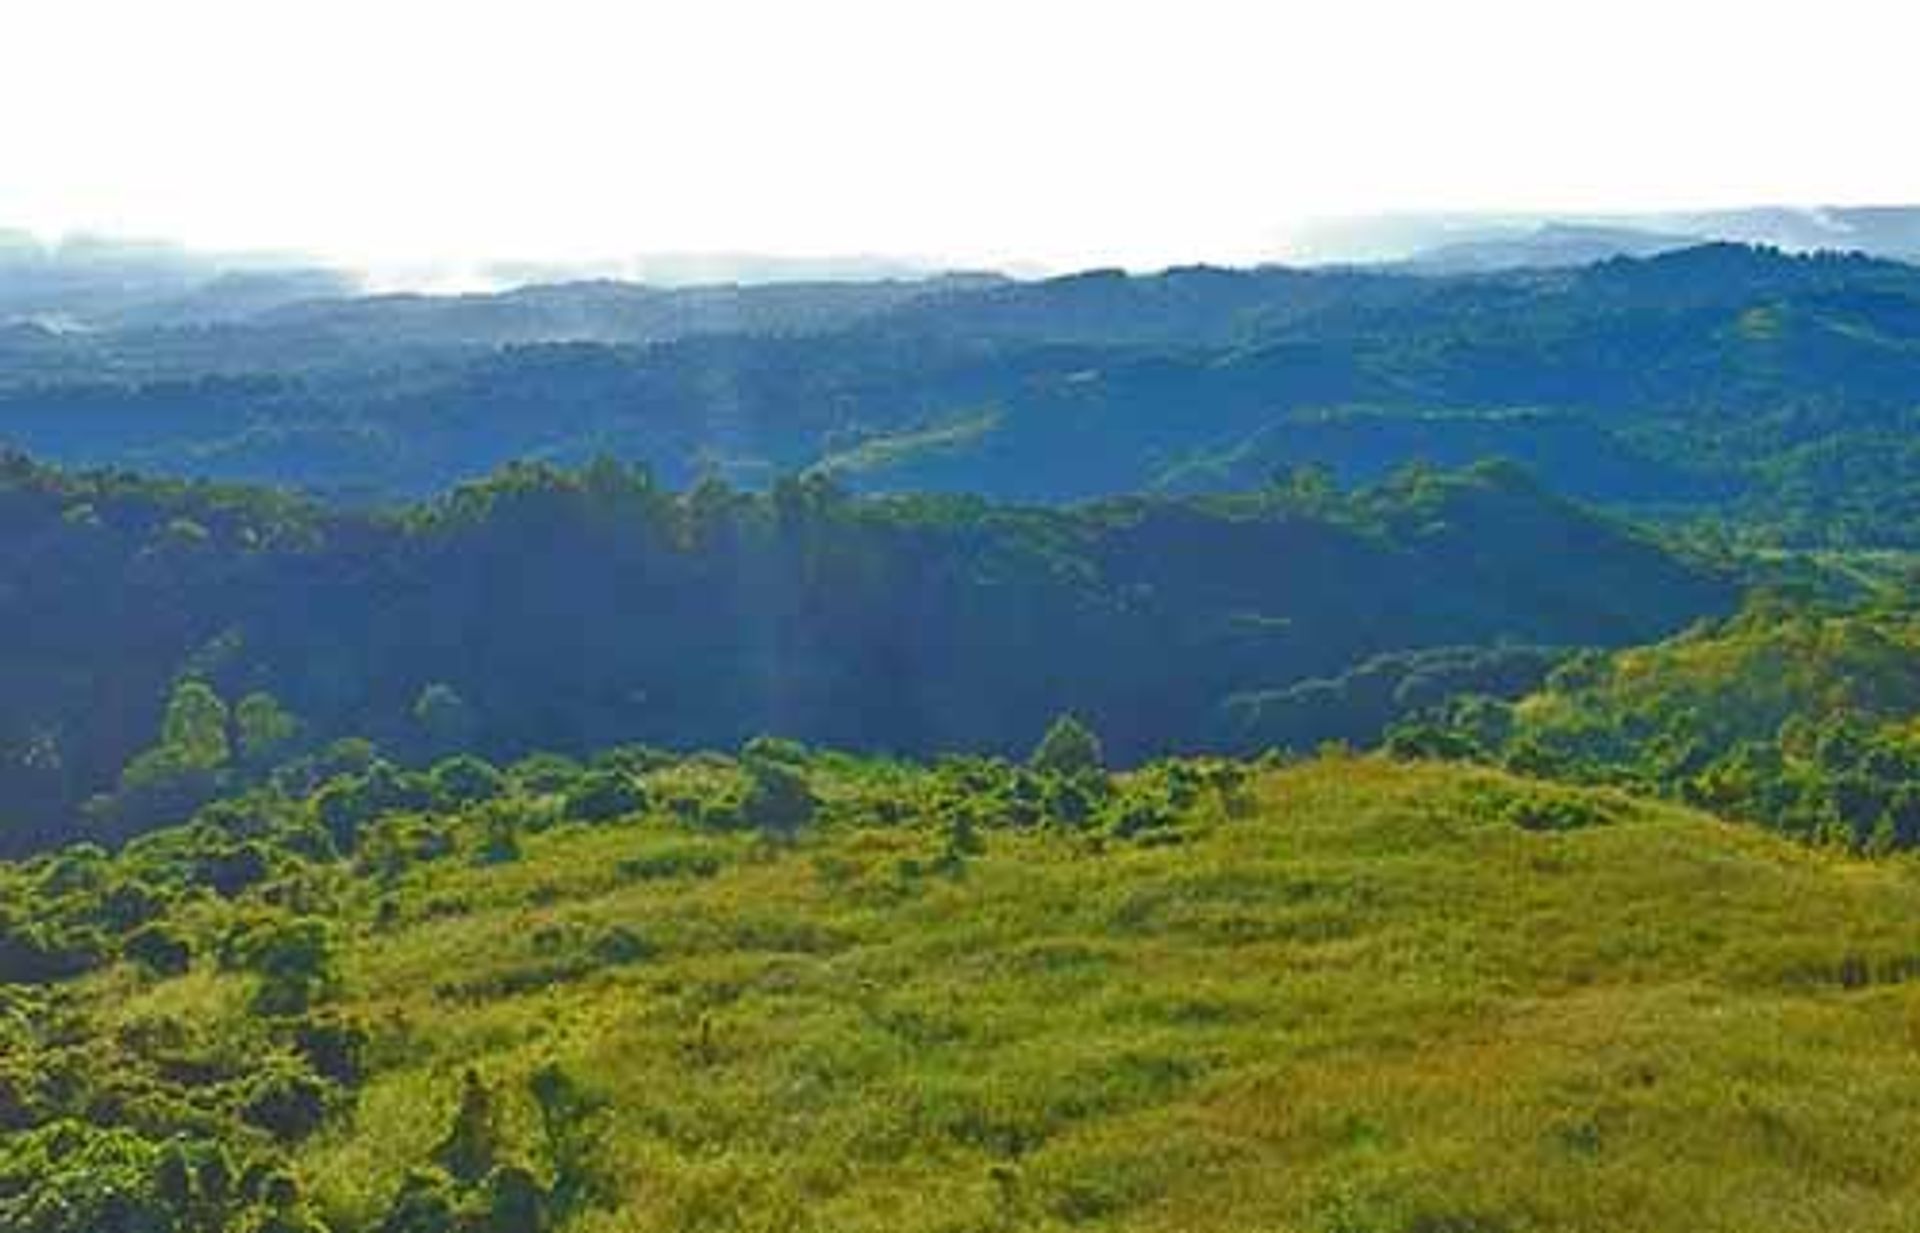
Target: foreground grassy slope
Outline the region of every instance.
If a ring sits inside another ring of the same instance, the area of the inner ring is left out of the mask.
[[[1856,862],[1665,806],[1533,785],[1492,772],[1338,757],[1256,775],[1237,791],[1208,795],[1156,842],[985,827],[978,852],[953,861],[947,831],[911,817],[887,827],[846,823],[885,772],[815,773],[828,821],[791,843],[694,831],[660,816],[527,835],[518,861],[482,867],[453,857],[415,866],[384,892],[360,881],[342,890],[340,1005],[372,1026],[371,1070],[352,1116],[337,1118],[297,1151],[298,1170],[330,1227],[376,1228],[407,1170],[434,1157],[470,1066],[497,1091],[504,1148],[541,1164],[529,1079],[556,1065],[584,1087],[604,1197],[570,1219],[578,1229],[972,1230],[1089,1227],[1147,1230],[1907,1229],[1919,1222],[1920,1006],[1902,980],[1920,968],[1920,879],[1907,861]],[[145,984],[120,967],[86,979],[95,1030],[124,1038],[169,1017],[244,1036],[248,979],[202,966],[178,979]]]

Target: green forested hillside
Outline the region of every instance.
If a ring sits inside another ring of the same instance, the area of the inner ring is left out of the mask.
[[[14,458],[0,477],[0,851],[78,832],[107,840],[183,816],[197,802],[340,737],[365,736],[410,761],[465,750],[502,758],[641,740],[682,748],[734,745],[760,731],[848,747],[918,753],[1024,750],[1056,712],[1083,713],[1124,761],[1176,750],[1310,747],[1322,739],[1370,737],[1405,711],[1450,692],[1526,688],[1538,671],[1512,675],[1509,652],[1457,650],[1399,705],[1356,691],[1350,705],[1278,724],[1277,690],[1343,675],[1378,655],[1438,648],[1616,645],[1657,637],[1733,603],[1735,578],[1548,494],[1511,468],[1406,472],[1376,487],[1342,493],[1311,473],[1242,496],[1179,500],[1124,498],[1058,511],[951,498],[854,498],[817,475],[750,495],[711,481],[677,494],[610,462],[572,473],[525,465],[395,515],[345,514],[270,493],[51,471]]]
[[[1467,698],[1441,703],[1439,724],[1406,724],[1394,736],[1398,748],[1480,754],[1532,772],[1669,793],[1734,818],[1758,822],[1799,836],[1879,850],[1920,844],[1920,619],[1906,602],[1839,611],[1812,605],[1758,602],[1726,621],[1704,623],[1671,640],[1608,654],[1585,652],[1558,666],[1541,689],[1511,703]]]
[[[1920,366],[1920,271],[1888,261],[1709,245],[1572,269],[1444,277],[1349,271],[1176,269],[1148,277],[1096,272],[1030,283],[986,280],[659,293],[609,284],[526,290],[496,297],[340,299],[215,325],[64,334],[26,325],[0,330],[0,439],[56,461],[301,486],[359,500],[425,495],[521,458],[577,463],[602,453],[644,463],[675,487],[713,471],[754,487],[814,467],[871,491],[937,490],[1048,504],[1143,490],[1208,491],[1257,485],[1276,469],[1323,463],[1347,482],[1370,482],[1415,459],[1452,466],[1497,454],[1526,462],[1557,492],[1665,516],[1731,522],[1771,542],[1851,546],[1911,545],[1920,463],[1911,441]]]
[[[1920,963],[1920,880],[1906,859],[1846,859],[1676,808],[1465,769],[1340,757],[1284,768],[1178,763],[1108,781],[1064,734],[1028,770],[963,760],[920,769],[755,745],[739,759],[613,754],[588,773],[545,759],[499,773],[470,761],[441,768],[411,801],[373,810],[351,776],[305,797],[254,795],[109,857],[80,848],[0,869],[7,986],[0,1007],[0,1226],[23,1233],[253,1229],[292,1231],[1241,1229],[1352,1230],[1906,1230],[1920,1211],[1913,976]]]

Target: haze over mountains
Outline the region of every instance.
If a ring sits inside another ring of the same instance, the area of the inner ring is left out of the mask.
[[[198,251],[165,242],[83,234],[53,239],[0,227],[0,322],[36,321],[58,327],[97,329],[237,320],[295,302],[387,291],[446,295],[588,281],[680,288],[736,284],[913,281],[947,273],[936,263],[907,256],[862,255],[802,256],[734,252],[637,254],[571,262],[494,260],[454,266],[443,262],[371,269],[290,254]],[[1722,241],[1780,248],[1788,252],[1847,251],[1905,261],[1920,257],[1920,207],[1760,207],[1742,210],[1632,214],[1418,213],[1326,220],[1292,227],[1273,257],[1291,265],[1387,265],[1438,273],[1578,265],[1619,255],[1644,256],[1700,243]],[[1044,277],[1037,265],[1015,265],[1002,274],[1030,278]]]
[[[237,318],[295,300],[355,293],[361,280],[345,272],[292,258],[257,254],[202,254],[163,243],[80,236],[48,243],[27,232],[0,229],[0,322],[36,322],[47,328],[82,329]]]
[[[1409,213],[1327,220],[1296,229],[1287,246],[1291,260],[1313,264],[1403,264],[1411,268],[1440,272],[1575,265],[1619,255],[1645,255],[1706,242],[1729,242],[1779,248],[1791,252],[1843,251],[1905,261],[1920,257],[1920,207],[1888,206],[1761,206],[1743,209],[1631,213]]]
[[[1692,517],[1739,511],[1801,542],[1907,542],[1920,483],[1920,458],[1905,432],[1920,371],[1920,268],[1865,256],[1708,244],[1566,268],[1417,274],[1403,267],[1092,272],[1029,282],[986,275],[667,288],[591,281],[461,296],[386,295],[288,299],[216,316],[169,310],[195,293],[119,310],[121,324],[81,330],[25,321],[0,331],[0,440],[51,462],[288,485],[357,502],[419,497],[522,458],[575,464],[601,454],[646,465],[673,486],[711,474],[752,486],[810,470],[867,491],[943,490],[1049,504],[1129,491],[1185,493],[1244,488],[1295,466],[1326,466],[1341,483],[1369,482],[1411,461],[1456,466],[1494,455],[1521,461],[1557,491],[1639,513]]]
[[[741,253],[664,253],[568,263],[502,260],[463,264],[427,261],[394,267],[364,268],[291,254],[200,251],[161,241],[133,240],[83,234],[47,240],[28,232],[0,228],[0,323],[27,322],[62,330],[106,330],[235,321],[296,303],[385,294],[419,294],[453,298],[472,291],[502,291],[584,281],[629,284],[631,289],[706,287],[736,284],[914,281],[941,274],[933,265],[909,259],[874,256],[810,257]]]

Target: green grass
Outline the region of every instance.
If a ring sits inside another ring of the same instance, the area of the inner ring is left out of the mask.
[[[373,1029],[372,1070],[357,1107],[299,1150],[298,1167],[336,1229],[374,1229],[407,1169],[432,1158],[470,1065],[499,1090],[508,1149],[544,1167],[528,1076],[555,1062],[600,1102],[592,1128],[605,1196],[569,1220],[584,1230],[975,1230],[1038,1229],[1391,1231],[1911,1229],[1920,1223],[1920,1003],[1902,981],[1920,970],[1920,879],[1908,861],[1854,862],[1669,807],[1592,793],[1579,830],[1525,830],[1511,801],[1546,789],[1491,772],[1338,757],[1259,774],[1241,809],[1205,805],[1151,846],[1058,831],[984,830],[985,852],[936,872],[945,835],[930,823],[825,825],[790,844],[693,830],[662,817],[529,835],[520,862],[483,868],[454,857],[415,867],[388,897],[403,905],[398,921],[376,926],[371,886],[351,890],[338,1002]],[[85,985],[110,1023],[172,1014],[245,1031],[244,977],[206,972],[139,987],[120,968]]]

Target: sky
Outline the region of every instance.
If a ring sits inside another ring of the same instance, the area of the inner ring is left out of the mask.
[[[1920,201],[1920,161],[1911,157],[1919,6],[1894,2],[1359,0],[1319,3],[836,0],[645,2],[430,0],[25,0],[0,20],[0,226],[165,238],[203,248],[290,250],[367,266],[484,260],[587,261],[637,253],[748,252],[795,256],[893,255],[957,266],[1147,266],[1282,257],[1304,222],[1339,215],[1404,211],[1700,208],[1760,203],[1855,204]]]

